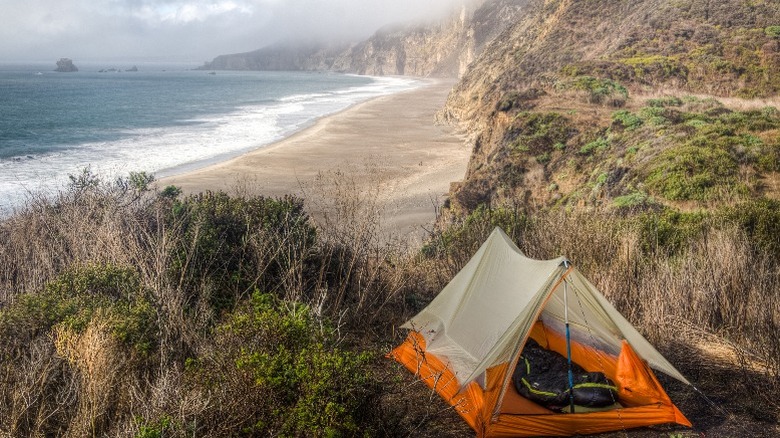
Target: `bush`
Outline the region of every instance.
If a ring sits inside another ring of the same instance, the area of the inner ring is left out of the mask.
[[[707,145],[689,144],[668,149],[655,158],[651,164],[650,171],[645,181],[648,188],[665,199],[676,201],[694,200],[699,201],[705,201],[717,199],[728,195],[738,194],[740,190],[737,181],[738,163],[727,151]]]
[[[680,98],[672,96],[668,97],[653,99],[648,99],[645,104],[650,107],[662,107],[660,108],[672,106],[677,107],[682,106],[683,102]]]
[[[224,193],[213,193],[209,192],[187,197],[180,201],[175,201],[166,219],[169,229],[176,229],[182,235],[174,249],[173,262],[170,274],[186,290],[193,291],[203,284],[209,284],[217,293],[209,297],[210,305],[217,310],[229,307],[239,295],[255,287],[273,290],[281,286],[293,265],[302,261],[316,241],[316,231],[304,209],[302,200],[292,197],[277,199],[258,197],[251,198],[231,197]]]
[[[531,152],[535,154],[543,154],[550,151],[558,144],[565,144],[577,131],[570,126],[569,119],[556,112],[542,113],[523,112],[518,114],[504,135],[504,142],[513,145],[514,149],[524,152]]]
[[[558,85],[559,88],[568,89],[585,92],[587,96],[587,102],[594,104],[604,104],[617,107],[623,106],[628,98],[628,92],[626,88],[617,82],[607,79],[598,78],[591,76],[578,76],[572,80]]]
[[[612,114],[613,125],[618,124],[624,129],[629,131],[634,130],[641,126],[643,122],[642,119],[635,114],[629,111],[625,110],[621,110]]]
[[[156,312],[147,292],[141,287],[138,275],[134,270],[110,264],[88,266],[67,271],[46,285],[45,291],[21,295],[14,303],[0,312],[0,334],[7,344],[16,345],[21,348],[39,335],[50,333],[59,326],[81,334],[95,317],[106,319],[113,336],[142,356],[147,356],[157,346],[156,331]]]
[[[774,25],[775,26],[770,26],[765,28],[765,34],[770,37],[773,38],[780,38],[780,26]]]
[[[707,214],[698,212],[690,213],[684,213],[671,210],[665,210],[661,212],[650,212],[638,216],[637,221],[639,236],[639,245],[643,250],[653,254],[675,255],[697,238],[706,230],[706,224]]]
[[[639,207],[647,205],[652,202],[652,199],[645,193],[641,191],[635,191],[626,195],[620,196],[613,199],[613,205],[618,208],[627,209]]]
[[[727,223],[736,223],[740,229],[746,233],[751,243],[751,247],[766,251],[776,257],[780,255],[780,209],[780,201],[767,199],[758,199],[739,204],[733,207],[727,207],[720,214]]]
[[[609,140],[603,137],[602,137],[594,141],[590,142],[585,145],[581,147],[579,153],[585,155],[589,155],[596,151],[601,151],[605,150],[609,148],[610,144]]]
[[[339,340],[335,331],[329,323],[316,317],[310,308],[298,303],[281,301],[272,295],[255,292],[250,302],[228,316],[226,322],[217,328],[217,347],[212,358],[207,356],[189,362],[212,365],[189,366],[195,382],[211,382],[219,386],[235,380],[237,375],[245,375],[251,379],[251,386],[242,390],[252,392],[240,396],[261,401],[245,410],[245,417],[233,432],[237,434],[241,431],[255,435],[314,436],[340,436],[371,432],[375,418],[367,413],[373,409],[373,401],[379,390],[369,365],[373,360],[372,354],[344,351],[335,346]],[[219,364],[231,364],[232,369],[225,369]]]

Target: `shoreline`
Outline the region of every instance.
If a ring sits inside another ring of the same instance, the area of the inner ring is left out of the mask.
[[[434,222],[437,210],[449,191],[450,183],[463,179],[471,152],[463,137],[457,134],[454,127],[434,125],[434,114],[442,107],[455,81],[432,81],[414,89],[379,97],[353,105],[341,111],[318,119],[311,125],[283,139],[230,159],[187,172],[160,178],[158,186],[176,185],[188,194],[212,190],[238,194],[273,196],[295,195],[303,198],[315,221],[328,220],[326,210],[330,210],[345,197],[360,198],[363,203],[370,203],[380,212],[383,231],[403,236],[421,235]]]

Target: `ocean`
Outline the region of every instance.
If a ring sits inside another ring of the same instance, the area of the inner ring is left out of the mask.
[[[86,168],[108,181],[139,171],[165,176],[191,170],[236,156],[282,139],[310,125],[319,118],[371,98],[414,88],[420,84],[416,80],[404,78],[373,77],[327,73],[287,72],[213,72],[194,70],[195,65],[175,64],[136,64],[138,72],[104,70],[132,68],[133,63],[97,63],[83,64],[76,62],[80,72],[58,73],[53,71],[54,64],[0,65],[0,214],[21,205],[30,194],[53,194],[69,182],[69,175],[78,175]]]

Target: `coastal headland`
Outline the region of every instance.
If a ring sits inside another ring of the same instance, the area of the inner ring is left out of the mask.
[[[328,203],[327,196],[340,196],[344,193],[329,185],[343,185],[346,178],[354,191],[372,196],[381,212],[383,229],[402,235],[419,232],[434,221],[436,209],[448,192],[451,182],[461,180],[465,173],[471,150],[454,128],[435,124],[434,117],[445,101],[453,81],[431,81],[416,89],[370,100],[333,115],[320,119],[312,126],[276,143],[223,162],[190,172],[160,179],[159,186],[175,185],[187,193],[222,190],[231,193],[240,192],[274,197],[290,194],[304,197],[315,219],[318,215],[317,206]]]

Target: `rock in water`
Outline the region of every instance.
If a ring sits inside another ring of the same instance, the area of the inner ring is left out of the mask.
[[[78,68],[74,65],[71,59],[67,58],[62,58],[56,62],[57,67],[54,71],[61,72],[77,72]]]

